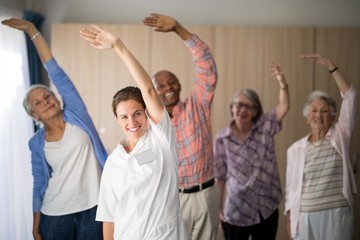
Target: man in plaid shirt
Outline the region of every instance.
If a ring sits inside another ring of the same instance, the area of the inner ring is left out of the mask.
[[[179,186],[181,210],[190,235],[193,240],[197,239],[202,240],[215,240],[217,236],[217,232],[219,224],[219,196],[218,191],[214,184],[212,139],[210,115],[212,102],[217,81],[217,71],[215,61],[208,46],[203,42],[194,34],[192,34],[177,21],[171,17],[158,14],[152,14],[144,19],[144,24],[151,27],[155,27],[155,31],[166,32],[175,32],[184,42],[190,51],[195,65],[196,75],[195,87],[185,101],[180,101],[181,84],[175,75],[168,71],[160,71],[154,75],[154,85],[168,112],[171,118],[172,124],[176,133],[179,163]]]

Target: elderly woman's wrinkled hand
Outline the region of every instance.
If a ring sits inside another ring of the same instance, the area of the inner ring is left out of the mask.
[[[2,23],[2,24],[10,27],[16,29],[21,30],[25,32],[31,31],[29,30],[34,27],[33,23],[30,22],[22,19],[12,18],[1,21],[3,22]]]
[[[280,86],[287,85],[286,80],[285,82],[285,77],[281,68],[275,61],[272,61],[271,64],[270,68],[270,72],[271,76],[277,77],[276,78],[278,81],[280,85]]]
[[[304,54],[299,56],[300,58],[313,61],[318,64],[322,65],[328,68],[329,69],[333,69],[335,65],[334,64],[332,61],[324,57],[319,54]]]

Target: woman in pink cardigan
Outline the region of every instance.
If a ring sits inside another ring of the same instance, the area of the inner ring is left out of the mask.
[[[353,231],[353,196],[356,192],[356,188],[349,151],[351,135],[355,126],[357,114],[357,99],[355,90],[345,79],[342,73],[331,60],[325,58],[318,54],[300,55],[303,59],[311,60],[327,68],[337,84],[343,99],[338,119],[335,125],[336,113],[336,103],[334,99],[322,91],[314,91],[308,97],[303,110],[303,114],[311,129],[310,134],[292,144],[287,151],[286,187],[285,209],[288,234],[290,239],[328,239],[351,240]]]

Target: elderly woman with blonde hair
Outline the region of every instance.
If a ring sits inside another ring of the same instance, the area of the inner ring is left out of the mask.
[[[332,61],[318,54],[300,55],[301,58],[314,61],[314,62],[327,68],[335,81],[343,99],[338,120],[335,121],[337,114],[336,101],[329,95],[321,91],[314,91],[308,97],[304,106],[303,113],[310,127],[311,131],[308,135],[292,144],[287,151],[286,189],[285,210],[289,239],[304,239],[308,240],[317,239],[332,239],[351,240],[353,229],[353,196],[356,192],[354,176],[350,160],[349,148],[352,133],[356,123],[357,111],[357,99],[355,90],[345,79],[341,72]]]

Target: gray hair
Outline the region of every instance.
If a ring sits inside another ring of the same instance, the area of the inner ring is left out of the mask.
[[[330,112],[331,116],[335,117],[337,114],[337,107],[336,102],[331,96],[324,92],[319,90],[316,90],[309,94],[304,105],[303,110],[303,116],[306,118],[310,110],[310,106],[313,101],[316,100],[324,100],[328,105],[330,109]]]
[[[31,92],[36,89],[41,88],[45,90],[51,94],[51,95],[55,96],[55,94],[50,88],[45,85],[41,84],[33,84],[35,85],[31,85],[31,86],[27,91],[23,101],[23,106],[27,114],[31,117],[32,117],[35,122],[35,124],[41,128],[43,125],[42,121],[38,121],[37,119],[33,118],[32,114],[33,110],[31,105],[29,97]]]
[[[263,110],[262,105],[260,101],[260,99],[258,95],[254,90],[245,88],[240,90],[239,90],[233,97],[232,101],[230,105],[230,112],[234,101],[236,101],[238,97],[242,95],[248,98],[251,102],[257,111],[257,114],[252,118],[253,122],[257,122],[263,114]]]

